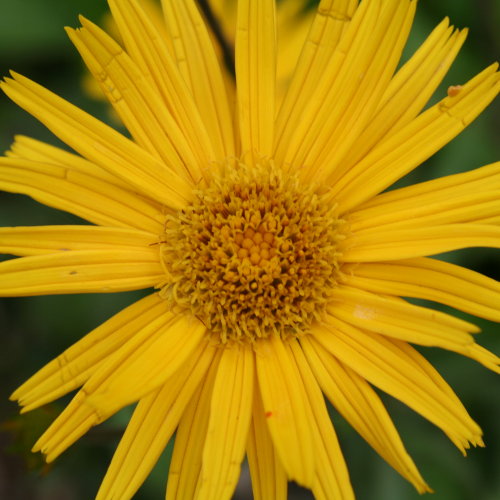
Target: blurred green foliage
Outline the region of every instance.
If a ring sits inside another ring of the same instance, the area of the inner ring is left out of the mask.
[[[16,406],[7,401],[8,394],[31,374],[87,332],[137,298],[136,292],[127,294],[56,296],[1,300],[0,305],[1,342],[0,375],[2,381],[0,395],[0,498],[11,500],[83,500],[93,497],[130,413],[129,409],[92,431],[50,467],[28,451],[36,438],[67,402],[67,398],[24,416],[18,416]],[[471,450],[466,461],[438,430],[398,402],[385,397],[391,412],[409,450],[426,479],[435,490],[434,500],[495,500],[500,498],[500,378],[472,362],[448,353],[421,349],[451,384],[485,432],[486,449]],[[105,0],[0,0],[0,74],[5,75],[13,69],[37,81],[104,120],[108,117],[105,107],[85,96],[81,86],[83,66],[62,29],[64,25],[76,26],[78,12],[98,22],[106,10]],[[457,27],[471,27],[469,39],[436,96],[444,96],[447,86],[462,83],[499,57],[500,2],[493,0],[439,1],[421,0],[405,58],[409,55],[446,14]],[[498,160],[499,103],[492,106],[462,134],[405,180],[412,182],[463,171]],[[420,496],[372,451],[336,413],[331,411],[359,500],[414,500]],[[76,217],[42,206],[23,196],[0,193],[0,225],[72,224],[80,222]],[[15,134],[24,134],[59,144],[37,121],[0,95],[0,149],[7,149]],[[483,249],[458,252],[445,257],[499,279],[500,271],[498,253]],[[168,449],[159,465],[136,497],[143,500],[162,498],[167,472]],[[480,343],[500,354],[500,336],[496,324],[474,320],[483,328]],[[289,498],[310,498],[307,494],[293,490]],[[248,498],[243,491],[238,498]]]

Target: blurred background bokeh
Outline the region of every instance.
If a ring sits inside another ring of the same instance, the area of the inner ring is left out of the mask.
[[[16,405],[8,401],[8,395],[31,374],[87,332],[141,295],[136,293],[123,294],[55,296],[0,300],[0,500],[87,500],[94,496],[131,411],[127,408],[109,421],[90,432],[52,464],[46,465],[39,454],[31,454],[30,449],[38,436],[67,403],[67,398],[20,417]],[[450,383],[485,433],[486,449],[472,449],[465,460],[440,431],[398,402],[383,396],[407,446],[426,479],[435,491],[434,500],[500,500],[500,378],[472,361],[453,354],[432,349],[421,349]],[[83,65],[62,28],[66,25],[77,26],[79,12],[98,23],[107,11],[105,0],[0,0],[0,76],[12,69],[35,80],[100,118],[111,123],[108,111],[104,104],[90,98],[82,89]],[[405,58],[412,52],[439,21],[447,15],[455,26],[470,28],[468,40],[435,98],[445,96],[447,86],[463,83],[499,57],[500,41],[500,3],[496,0],[421,0]],[[457,138],[404,181],[413,182],[466,170],[499,160],[500,114],[498,100]],[[413,500],[420,496],[372,451],[332,409],[332,415],[349,468],[358,500]],[[0,225],[74,224],[83,223],[78,218],[43,206],[23,196],[0,193]],[[0,99],[0,150],[6,151],[15,134],[23,134],[61,145],[45,128],[1,94]],[[500,257],[497,250],[473,249],[442,256],[500,280]],[[163,498],[171,445],[135,498],[143,500]],[[497,324],[470,318],[484,330],[479,339],[482,345],[500,354],[500,329]],[[248,472],[244,470],[235,499],[250,499]],[[308,493],[292,487],[290,499],[313,498]]]

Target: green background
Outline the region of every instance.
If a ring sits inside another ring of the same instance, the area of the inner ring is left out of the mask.
[[[8,500],[85,500],[93,497],[130,413],[129,408],[89,433],[51,465],[45,465],[39,456],[28,452],[38,435],[61,410],[68,399],[63,399],[22,417],[17,416],[17,406],[7,400],[8,394],[31,374],[87,332],[141,295],[127,294],[55,296],[0,300],[1,347],[0,351],[0,498]],[[395,400],[384,398],[409,450],[427,481],[436,492],[432,498],[436,500],[500,500],[500,378],[470,360],[452,354],[431,349],[421,349],[446,378],[484,431],[487,448],[470,450],[465,460],[440,431]],[[81,88],[83,66],[61,27],[78,25],[77,13],[99,22],[106,9],[105,0],[0,0],[0,76],[13,69],[37,81],[104,120],[109,120],[104,106],[87,98]],[[421,0],[407,53],[411,52],[446,14],[457,27],[471,27],[468,40],[435,98],[444,96],[447,86],[462,83],[499,57],[500,3],[494,1]],[[500,120],[498,101],[457,138],[417,170],[407,181],[421,180],[466,170],[498,160]],[[359,500],[412,500],[420,496],[369,448],[339,416],[331,411]],[[76,217],[42,206],[23,196],[0,193],[0,225],[74,224],[80,222]],[[59,144],[42,126],[2,95],[0,99],[0,150],[7,149],[15,134],[24,134]],[[453,253],[445,257],[500,280],[500,261],[497,250],[477,249]],[[168,450],[136,498],[144,500],[162,498],[167,474]],[[500,355],[500,338],[498,325],[473,318],[484,330],[478,341]],[[247,488],[248,478],[245,472],[236,499],[251,498]],[[292,488],[290,498],[312,498],[308,493]]]

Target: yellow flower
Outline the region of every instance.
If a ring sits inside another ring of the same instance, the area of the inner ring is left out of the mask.
[[[1,251],[22,257],[0,263],[1,296],[122,291],[153,287],[157,290],[105,322],[29,379],[12,396],[27,412],[80,387],[73,400],[34,445],[51,461],[89,430],[128,404],[138,403],[96,498],[132,498],[176,430],[175,444],[168,478],[167,499],[231,499],[246,452],[256,499],[285,499],[288,479],[310,488],[317,499],[353,499],[349,477],[324,400],[323,393],[367,442],[420,492],[429,491],[404,446],[373,385],[400,400],[440,428],[464,454],[470,444],[482,446],[481,431],[444,380],[411,344],[440,347],[467,356],[498,372],[500,359],[474,342],[475,325],[427,307],[414,305],[401,297],[433,300],[489,320],[500,321],[500,284],[477,273],[427,256],[470,246],[500,247],[500,162],[479,169],[391,191],[382,192],[460,133],[497,95],[500,83],[494,64],[426,110],[421,111],[450,66],[467,34],[441,22],[408,62],[396,70],[414,16],[416,0],[322,0],[281,106],[276,105],[276,28],[274,0],[239,0],[235,53],[236,86],[225,83],[208,31],[193,0],[163,0],[168,42],[135,0],[109,0],[125,49],[84,17],[81,29],[67,32],[129,131],[131,140],[17,73],[1,84],[5,93],[79,154],[75,154],[20,136],[0,163],[0,187],[83,217],[94,225],[3,228],[0,233]]]

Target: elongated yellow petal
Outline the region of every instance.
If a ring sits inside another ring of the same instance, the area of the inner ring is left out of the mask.
[[[312,491],[318,500],[340,499],[345,500],[354,499],[354,494],[351,485],[347,469],[333,426],[325,404],[323,396],[300,345],[297,340],[291,340],[288,345],[296,364],[296,368],[299,373],[307,395],[308,401],[315,419],[311,422],[313,432],[316,463],[315,480],[312,487]]]
[[[165,19],[173,40],[175,40],[174,47],[179,70],[190,90],[197,109],[209,135],[216,155],[219,159],[233,157],[235,149],[232,114],[221,69],[209,33],[194,1],[190,0],[162,0]]]
[[[155,286],[164,278],[164,272],[158,258],[158,249],[153,247],[133,247],[126,249],[118,248],[111,250],[80,250],[16,258],[0,263],[0,296],[23,296],[70,293],[106,293],[139,289]]]
[[[175,317],[165,314],[149,323],[117,351],[108,357],[77,394],[72,401],[35,444],[33,451],[41,451],[47,455],[47,461],[53,460],[92,426],[102,422],[121,408],[140,399],[160,386],[182,366],[199,345],[205,330],[202,324],[188,315],[179,315]]]
[[[427,103],[448,71],[464,42],[467,35],[467,30],[455,31],[449,26],[449,22],[446,18],[433,31],[412,57],[399,69],[390,82],[380,100],[376,111],[351,149],[336,168],[335,175],[330,177],[331,181],[347,171],[369,151],[377,142],[393,133],[397,133],[400,128],[414,119]]]
[[[243,152],[266,156],[272,153],[274,137],[276,70],[276,50],[275,4],[274,0],[239,0],[238,5],[238,15],[236,41],[236,75],[240,133]]]
[[[42,368],[22,385],[12,394],[11,399],[16,400],[23,406],[23,412],[31,410],[56,399],[74,389],[82,385],[88,380],[99,364],[150,322],[155,321],[158,317],[169,314],[168,304],[156,294],[151,294],[121,311],[92,331]]]
[[[284,154],[284,145],[288,145],[287,139],[282,134],[291,134],[298,121],[310,104],[310,96],[314,94],[318,82],[328,68],[331,57],[342,35],[348,27],[357,6],[357,0],[321,0],[313,22],[298,60],[297,65],[282,105],[279,110],[276,122],[276,135],[275,142],[277,146],[277,158]]]
[[[134,138],[144,149],[164,162],[180,176],[187,176],[189,171],[188,164],[196,171],[197,160],[184,135],[157,91],[149,85],[142,75],[140,70],[118,44],[103,31],[86,19],[80,18],[84,27],[78,30],[66,29],[69,36],[121,119]]]
[[[181,368],[160,388],[143,398],[138,404],[116,451],[95,500],[109,500],[118,498],[124,500],[132,498],[149,473],[163,451],[174,432],[186,407],[206,373],[215,353],[214,349],[205,343],[200,343],[199,347]]]
[[[253,496],[255,500],[266,500],[270,498],[278,500],[287,500],[287,480],[285,471],[278,457],[267,427],[266,416],[258,387],[255,387],[252,407],[253,411],[247,447],[247,455],[251,477]]]
[[[228,500],[232,498],[239,477],[241,463],[243,459],[250,423],[254,376],[254,364],[252,347],[244,345],[234,345],[223,350],[214,384],[210,408],[210,414],[203,452],[202,467],[197,488],[196,498],[202,500]]]
[[[42,451],[46,456],[47,461],[52,461],[93,426],[107,419],[112,413],[105,413],[94,405],[88,405],[88,398],[92,395],[108,385],[110,377],[121,367],[137,357],[142,352],[161,337],[165,338],[165,334],[171,326],[175,324],[178,319],[174,314],[164,310],[162,314],[157,314],[146,323],[142,324],[138,322],[133,330],[132,335],[126,342],[122,342],[93,372],[91,376],[70,403],[34,445],[33,451]],[[140,399],[144,394],[140,388],[137,394],[128,394],[132,401]],[[114,398],[108,402],[108,409],[118,400]],[[169,366],[165,366],[166,378],[173,373],[168,373]],[[163,384],[161,380],[158,385]],[[112,395],[108,394],[108,399]]]
[[[318,382],[330,401],[344,417],[355,429],[392,467],[413,484],[420,493],[431,491],[419,473],[413,461],[405,449],[397,431],[380,398],[367,382],[355,372],[318,347],[316,343],[310,341],[310,336],[304,336],[301,340],[301,345]]]
[[[88,398],[87,405],[94,408],[99,413],[110,414],[135,401],[160,385],[180,367],[192,354],[201,341],[206,330],[203,324],[187,313],[178,316],[171,325],[149,343],[142,345],[132,357],[115,369],[112,376],[100,386],[98,391],[94,391]]]
[[[158,237],[153,234],[133,229],[99,227],[91,226],[19,226],[17,227],[0,227],[0,253],[4,253],[21,256],[40,255],[49,253],[80,250],[113,250],[118,249],[125,250],[129,247],[132,251],[136,248],[152,246],[157,242]]]
[[[403,127],[385,140],[381,140],[364,158],[350,169],[339,181],[332,185],[331,195],[339,204],[340,213],[344,213],[382,191],[428,158],[466,128],[495,97],[500,89],[500,73],[496,72],[499,64],[493,64],[466,83],[456,95],[448,96]]]
[[[470,417],[457,398],[450,396],[451,389],[443,390],[444,380],[437,384],[400,347],[398,341],[354,328],[337,319],[330,319],[327,327],[320,326],[316,329],[313,341],[318,341],[327,351],[368,381],[401,401],[443,430],[458,448],[464,453],[469,443],[482,446],[481,430]]]
[[[195,498],[195,492],[198,479],[201,472],[203,450],[207,432],[213,388],[222,351],[219,350],[214,359],[202,384],[192,397],[181,419],[176,435],[175,443],[170,465],[167,484],[166,500],[182,500]]]
[[[349,286],[380,294],[419,298],[439,302],[472,314],[494,321],[500,321],[500,312],[498,308],[500,301],[500,283],[481,274],[456,265],[434,259],[424,258],[378,263],[367,263],[345,267],[344,282]]]
[[[359,136],[372,117],[399,61],[411,27],[416,7],[416,2],[407,0],[392,0],[383,2],[371,33],[364,32],[371,38],[362,48],[355,45],[362,40],[357,36],[345,59],[337,77],[325,87],[321,87],[318,92],[325,93],[325,103],[314,117],[309,127],[303,129],[304,137],[300,148],[294,158],[289,157],[288,162],[294,165],[306,165],[302,175],[307,178],[315,174],[325,177],[342,163],[343,158],[354,146]]]
[[[98,179],[102,180],[130,191],[131,186],[118,177],[110,173],[96,164],[85,159],[77,155],[52,145],[43,142],[33,138],[20,135],[16,135],[14,142],[5,154],[8,157],[25,159],[45,164],[52,164],[65,167],[72,172],[76,171]],[[151,199],[149,202],[153,203]]]
[[[208,162],[221,154],[216,129],[212,130],[214,120],[207,123],[209,117],[204,115],[208,106],[200,107],[183,78],[183,74],[176,65],[175,54],[181,40],[170,37],[168,28],[162,34],[155,28],[153,22],[142,9],[140,3],[135,0],[111,1],[110,6],[129,53],[144,75],[148,78],[158,91],[174,117],[187,140],[199,164],[189,166],[196,178],[203,174]],[[215,66],[209,68],[215,72],[210,78],[210,82],[217,81],[218,66],[215,60]],[[221,100],[221,115],[224,105],[225,93],[218,95]],[[197,85],[206,85],[207,78],[201,78]],[[188,17],[182,20],[186,23],[186,30],[191,21]],[[196,60],[198,68],[202,67],[202,58]],[[200,54],[191,54],[186,57],[195,57]],[[170,16],[165,12],[167,24]],[[172,46],[172,51],[168,51],[168,45]],[[208,47],[205,52],[209,51]]]
[[[474,340],[470,333],[476,333],[480,330],[473,325],[450,315],[389,297],[384,297],[354,288],[343,286],[337,288],[328,310],[330,314],[356,326],[385,335],[421,345],[436,346],[452,350],[462,350],[464,346],[473,344]]]
[[[393,190],[377,195],[361,205],[354,211],[352,216],[355,221],[358,217],[358,213],[363,213],[366,209],[378,209],[369,213],[370,217],[378,217],[382,212],[387,212],[386,208],[390,206],[397,210],[405,210],[411,205],[426,203],[430,203],[447,198],[466,195],[472,192],[485,192],[491,190],[496,190],[500,188],[500,161],[466,172],[445,176]]]
[[[415,4],[406,0],[397,2],[392,0],[384,3],[375,1],[362,4],[356,11],[351,22],[316,85],[313,97],[304,109],[302,115],[288,123],[289,132],[285,134],[276,151],[278,162],[297,168],[305,167],[302,171],[306,177],[323,168],[323,162],[334,163],[342,158],[369,118],[393,72],[398,61],[410,26]],[[334,150],[339,156],[327,158]]]
[[[500,227],[493,225],[473,223],[438,225],[427,227],[420,227],[408,229],[387,229],[359,231],[357,234],[351,235],[340,243],[339,249],[342,253],[342,257],[345,262],[371,262],[410,258],[434,255],[454,250],[472,247],[483,247],[500,248]]]
[[[189,198],[191,192],[190,185],[165,165],[157,160],[137,145],[98,120],[30,80],[17,74],[13,74],[14,79],[6,79],[0,86],[11,99],[38,119],[63,141],[83,156],[123,179],[140,192],[172,208],[181,208]]]
[[[159,209],[139,196],[118,186],[84,173],[79,172],[63,166],[16,158],[0,158],[0,188],[9,192],[25,194],[46,205],[72,213],[89,221],[101,225],[141,229],[157,234],[161,233],[164,223],[164,216]]]
[[[371,201],[350,213],[348,217],[351,232],[355,232],[366,229],[372,229],[377,232],[381,230],[450,224],[466,222],[476,222],[480,223],[500,215],[500,162],[492,164],[466,173],[457,174],[417,184],[377,196]]]
[[[314,441],[312,427],[313,416],[304,386],[292,356],[279,337],[274,336],[256,345],[256,363],[259,386],[265,412],[268,416],[267,423],[276,450],[289,478],[309,487],[313,484],[316,466],[315,461]]]

